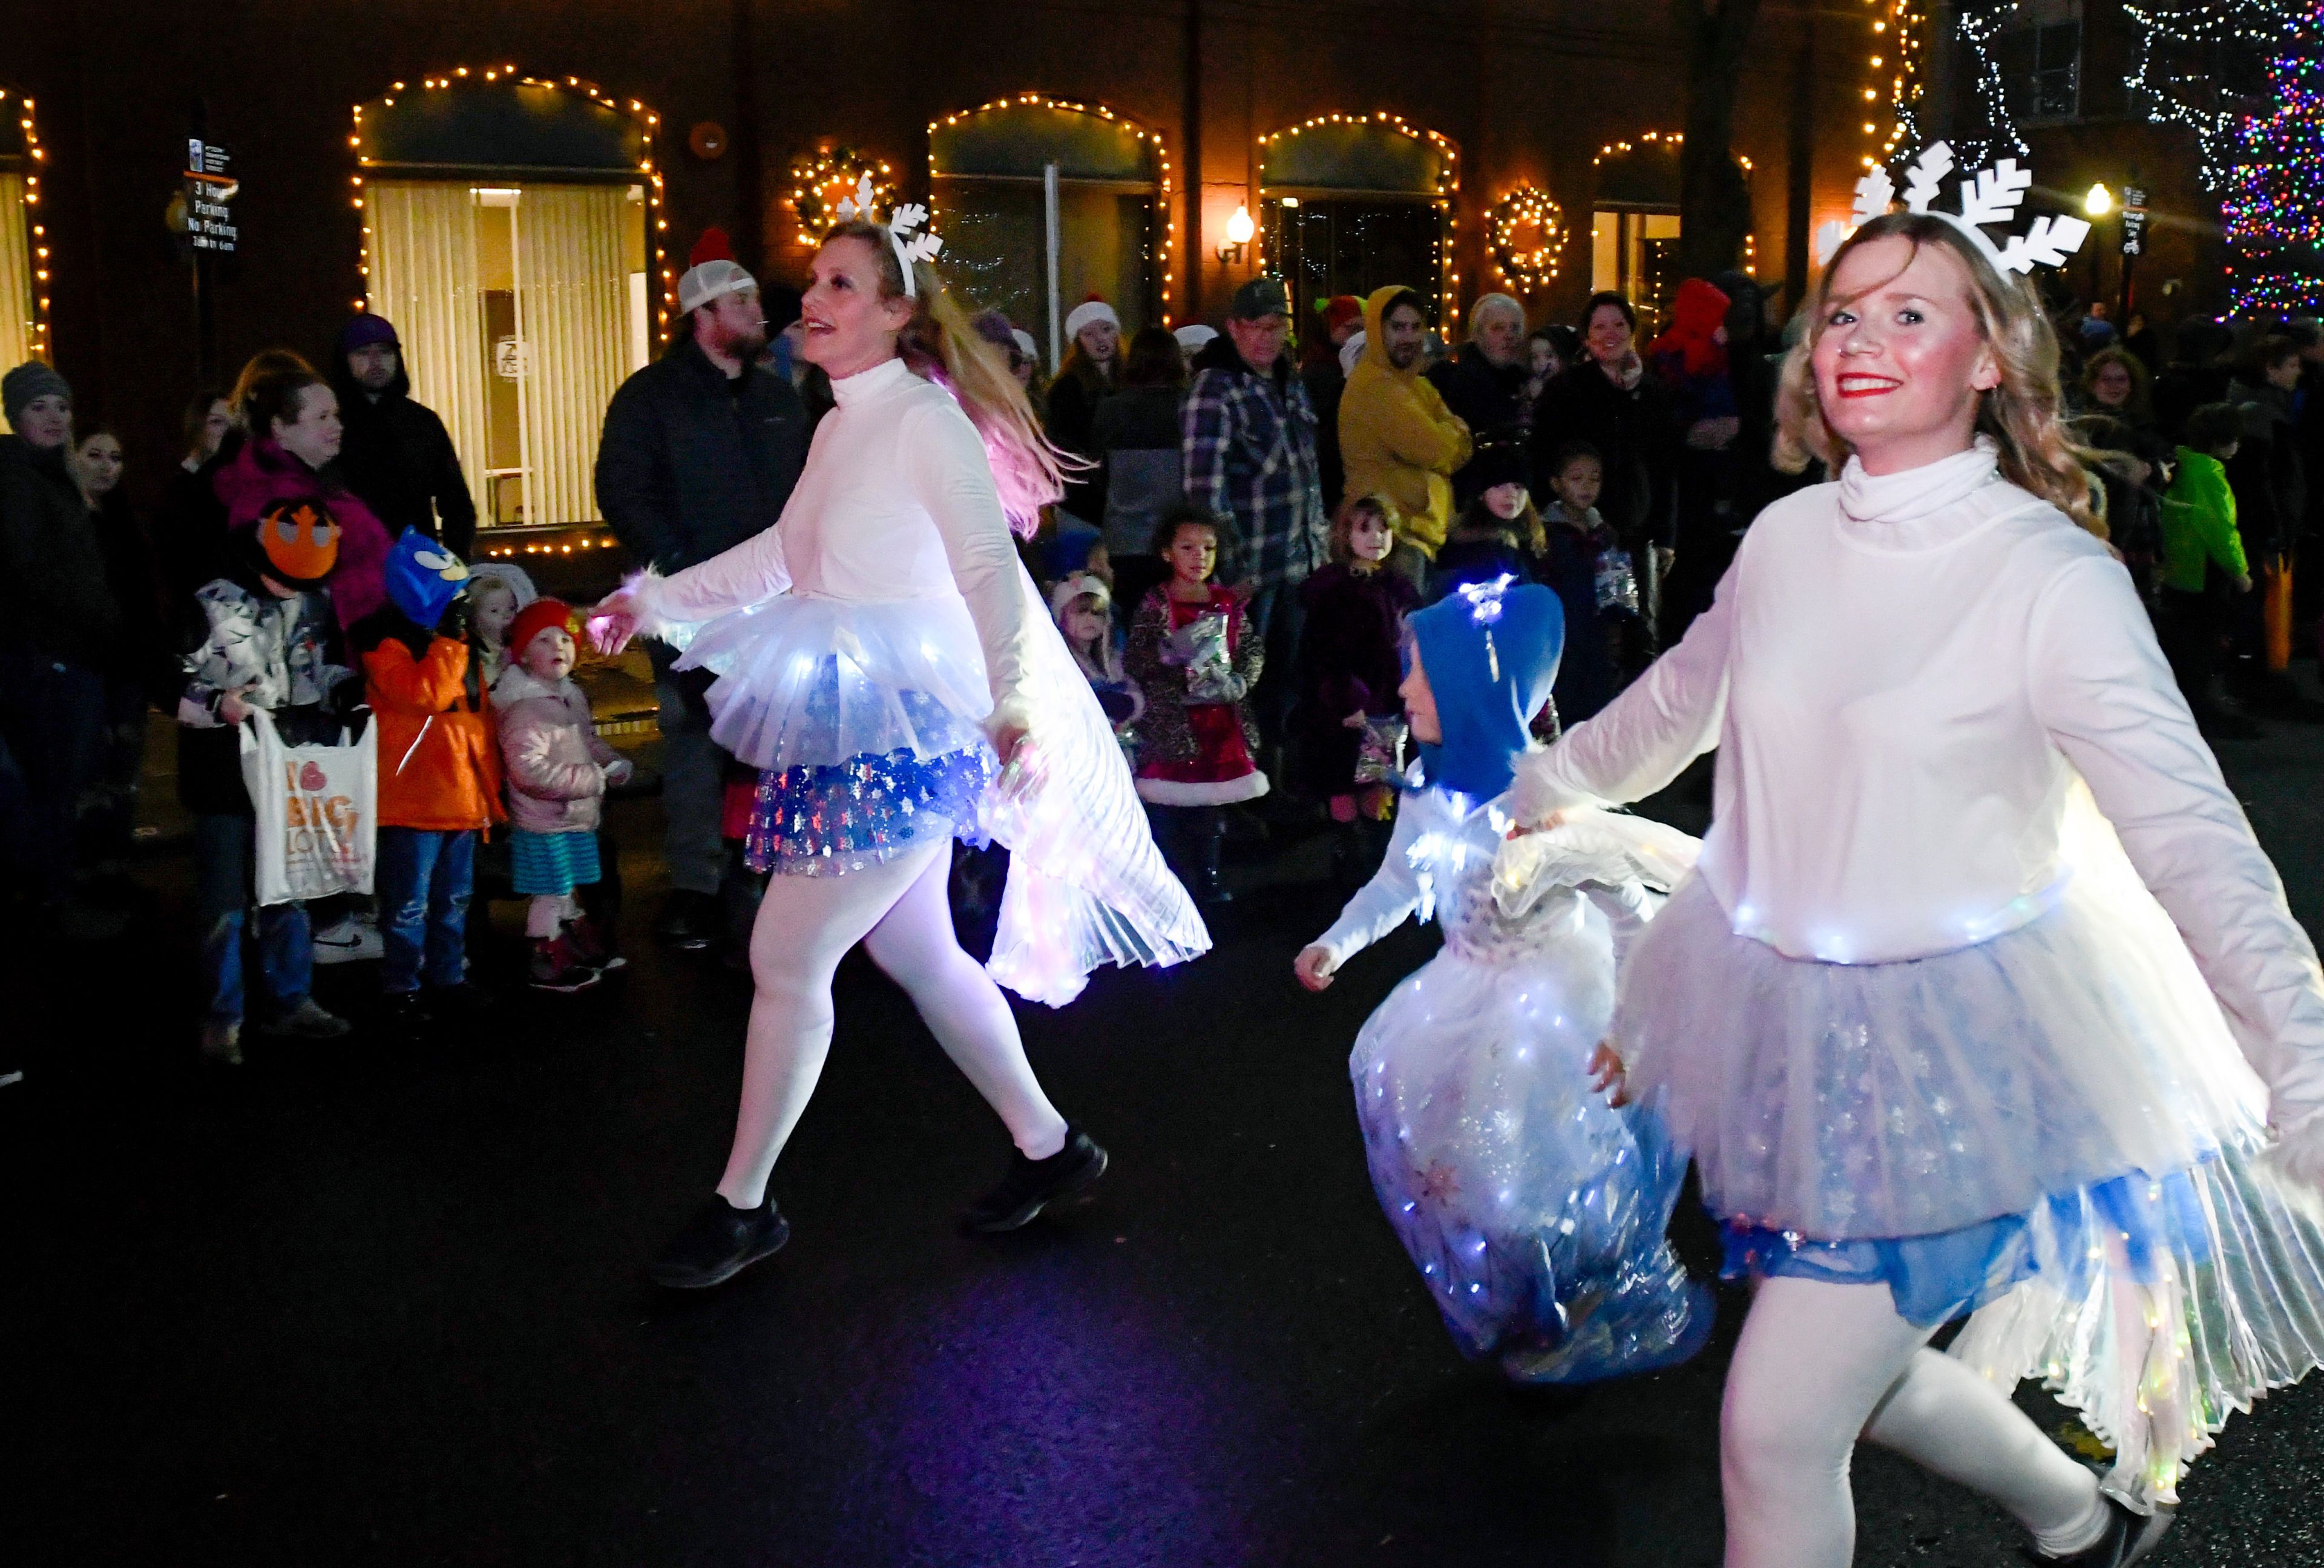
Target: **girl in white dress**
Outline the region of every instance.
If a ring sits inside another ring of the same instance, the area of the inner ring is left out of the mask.
[[[833,1036],[830,983],[839,960],[858,942],[910,995],[932,1033],[1006,1123],[1018,1151],[1001,1185],[967,1211],[973,1229],[1010,1230],[1095,1182],[1107,1155],[1055,1110],[1034,1076],[998,981],[1032,1000],[1062,1006],[1099,963],[1175,964],[1208,947],[1207,932],[1153,846],[1112,731],[1019,564],[1010,534],[1060,493],[1058,466],[1013,378],[970,329],[927,263],[936,242],[910,233],[919,210],[905,208],[890,226],[844,222],[820,247],[803,308],[804,355],[831,375],[837,406],[817,428],[804,471],[775,528],[675,576],[637,578],[597,608],[591,631],[609,649],[641,631],[687,650],[678,667],[710,669],[714,737],[761,774],[746,849],[772,876],[750,944],[755,983],[736,1136],[718,1191],[653,1266],[655,1278],[675,1287],[712,1286],[781,1246],[788,1228],[766,1190],[773,1165],[811,1094]],[[954,836],[998,838],[1012,853],[989,974],[957,946],[945,896]]]
[[[2177,692],[2126,571],[2087,530],[2088,481],[2056,424],[2056,346],[2035,300],[1957,219],[1919,210],[1872,218],[1834,256],[1785,375],[1784,434],[1839,476],[1770,506],[1748,532],[1709,613],[1622,698],[1518,768],[1516,814],[1528,825],[1646,796],[1716,744],[1715,815],[1697,870],[1636,945],[1600,1065],[1611,1086],[1661,1111],[1727,1231],[1729,1269],[1756,1282],[1727,1385],[1721,1438],[1729,1568],[1845,1568],[1854,1547],[1848,1460],[1859,1434],[1993,1498],[2028,1527],[2043,1561],[2119,1568],[2150,1551],[2168,1520],[2178,1471],[2233,1410],[2324,1360],[2324,1238],[2258,1163],[2273,1124],[2281,1161],[2306,1184],[2324,1164],[2324,989],[2312,947]],[[2104,1487],[2016,1410],[2005,1388],[2038,1369],[2118,1450]],[[1925,1347],[1941,1324],[1985,1308],[1950,1359]]]
[[[1414,917],[1442,922],[1443,949],[1396,989],[1364,1024],[1349,1062],[1375,1191],[1459,1348],[1521,1383],[1576,1383],[1674,1364],[1698,1350],[1714,1323],[1707,1290],[1688,1279],[1664,1237],[1683,1173],[1650,1111],[1612,1109],[1595,1094],[1587,1065],[1613,1008],[1617,956],[1693,861],[1693,840],[1644,819],[1593,811],[1558,835],[1536,835],[1525,873],[1495,885],[1494,855],[1505,832],[1512,760],[1529,745],[1528,719],[1548,700],[1563,647],[1563,611],[1550,589],[1503,579],[1464,588],[1408,619],[1408,670],[1401,688],[1419,753],[1382,867],[1295,964],[1303,985],[1321,992],[1347,961]]]

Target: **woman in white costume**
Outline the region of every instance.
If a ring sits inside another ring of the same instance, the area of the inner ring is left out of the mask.
[[[1859,1434],[1996,1499],[2032,1532],[2039,1561],[2120,1568],[2148,1553],[2167,1526],[2178,1471],[2234,1409],[2324,1358],[2324,1232],[2288,1207],[2262,1152],[2307,1186],[2324,1162],[2324,992],[2314,953],[2175,687],[2126,571],[2086,529],[2088,482],[2056,425],[2055,340],[2007,252],[1928,204],[1929,179],[1912,211],[1871,218],[1833,257],[1785,374],[1784,435],[1840,476],[1771,506],[1750,529],[1710,612],[1614,706],[1518,766],[1516,813],[1527,825],[1643,798],[1716,744],[1715,815],[1697,870],[1634,946],[1600,1067],[1609,1087],[1661,1112],[1726,1231],[1729,1272],[1755,1281],[1725,1391],[1721,1440],[1729,1568],[1845,1568],[1854,1551],[1849,1461]],[[2006,1391],[2037,1369],[2118,1449],[2104,1483],[2042,1435]],[[1939,1325],[1982,1307],[1950,1358],[1926,1349]]]
[[[754,983],[736,1135],[718,1192],[653,1264],[653,1277],[674,1287],[713,1286],[783,1245],[789,1228],[765,1189],[777,1158],[811,1095],[832,1038],[831,977],[857,942],[908,993],[936,1038],[1005,1122],[1018,1150],[1001,1184],[966,1212],[973,1229],[1010,1230],[1097,1180],[1107,1155],[1055,1110],[1031,1071],[1001,983],[1051,1006],[1071,1000],[1098,963],[1174,964],[1207,948],[1207,932],[1154,848],[1112,732],[1016,558],[1010,528],[1058,496],[1059,468],[1013,378],[973,334],[927,263],[938,243],[911,230],[923,213],[907,207],[886,227],[856,218],[835,227],[818,252],[803,306],[804,355],[831,375],[837,405],[817,429],[803,474],[775,529],[674,576],[638,578],[597,608],[591,631],[609,649],[642,632],[687,648],[679,665],[712,670],[713,736],[762,773],[746,849],[772,876],[750,944]],[[945,893],[954,835],[997,837],[1012,855],[989,974],[956,945]]]

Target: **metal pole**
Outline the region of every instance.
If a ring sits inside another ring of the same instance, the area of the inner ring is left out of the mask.
[[[1064,350],[1060,303],[1060,252],[1059,164],[1050,161],[1044,168],[1045,225],[1047,233],[1046,266],[1048,329],[1053,376],[1061,366]]]
[[[1187,0],[1183,69],[1180,196],[1184,215],[1184,248],[1177,253],[1183,321],[1196,322],[1203,320],[1201,286],[1204,254],[1202,217],[1203,183],[1202,0]]]

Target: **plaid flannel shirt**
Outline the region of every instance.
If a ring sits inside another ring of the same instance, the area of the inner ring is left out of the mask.
[[[1317,418],[1299,375],[1288,373],[1278,380],[1254,373],[1238,358],[1231,367],[1205,367],[1195,376],[1181,411],[1186,496],[1236,524],[1240,547],[1220,563],[1216,579],[1260,588],[1296,586],[1329,559],[1329,521],[1324,512],[1315,439]]]

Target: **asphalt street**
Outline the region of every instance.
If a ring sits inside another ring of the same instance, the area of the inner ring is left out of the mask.
[[[186,853],[166,844],[142,863],[133,934],[117,946],[70,952],[13,929],[4,1028],[36,1041],[32,1079],[0,1093],[0,1190],[5,1193],[0,1499],[16,1563],[931,1565],[956,1568],[1416,1564],[1697,1568],[1719,1561],[1717,1399],[1741,1300],[1729,1289],[1712,1349],[1678,1371],[1559,1395],[1516,1394],[1458,1357],[1372,1199],[1350,1102],[1345,1056],[1361,1019],[1434,942],[1413,929],[1359,959],[1324,996],[1295,986],[1291,957],[1333,914],[1315,844],[1245,849],[1214,953],[1176,971],[1102,974],[1065,1011],[1019,1006],[1032,1058],[1059,1105],[1112,1150],[1114,1167],[1093,1204],[999,1241],[959,1234],[954,1213],[1001,1173],[1007,1139],[890,983],[858,958],[842,971],[831,1065],[775,1180],[796,1235],[780,1257],[710,1294],[657,1295],[639,1267],[716,1178],[731,1126],[748,984],[710,956],[657,951],[645,933],[659,891],[653,802],[620,804],[632,969],[618,982],[570,1000],[512,992],[488,1028],[410,1049],[364,1035],[332,1046],[255,1044],[239,1073],[196,1065]],[[2324,1564],[2324,1378],[2238,1416],[2188,1481],[2181,1523],[2153,1566]],[[1879,1452],[1858,1459],[1862,1564],[2014,1563],[2020,1537],[1997,1512]],[[2324,726],[2287,727],[2225,758],[2311,930],[2324,918]],[[473,945],[480,975],[513,975],[521,912],[503,903]],[[353,965],[325,972],[321,998],[359,1017],[375,972]],[[1700,826],[1701,779],[1657,804],[1673,821]],[[2068,1416],[2029,1389],[2026,1407],[2070,1443]],[[1687,1214],[1682,1244],[1707,1268],[1706,1227]]]

